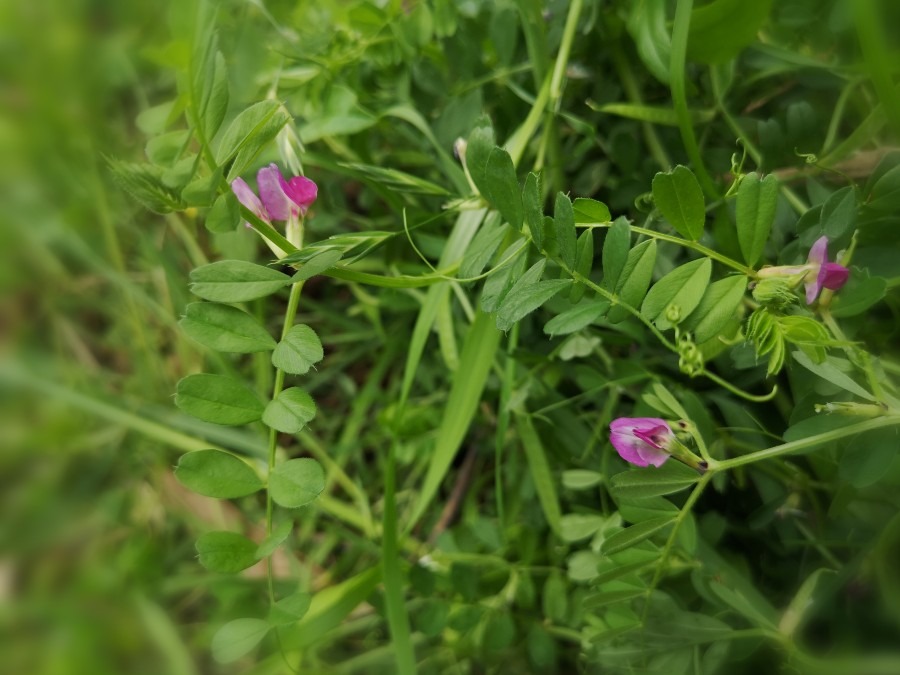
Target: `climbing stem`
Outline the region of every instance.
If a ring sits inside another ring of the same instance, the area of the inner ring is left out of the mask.
[[[303,286],[302,281],[292,285],[281,335],[282,340],[286,337],[294,322],[298,308]],[[277,440],[277,430],[270,428],[268,437],[267,460],[267,476],[271,477],[276,462]],[[273,518],[274,506],[271,493],[267,486],[266,495],[266,512],[265,533],[267,537],[271,534],[273,527]],[[275,603],[273,564],[271,554],[266,560],[268,590],[271,604]],[[280,368],[276,368],[272,396],[272,400],[276,399],[283,389],[285,377],[285,372]]]

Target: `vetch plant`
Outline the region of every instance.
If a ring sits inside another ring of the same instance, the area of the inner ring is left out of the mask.
[[[174,405],[203,424],[177,419],[198,435],[174,471],[182,486],[233,504],[229,526],[212,526],[196,540],[197,559],[215,581],[231,574],[225,592],[212,582],[199,591],[216,626],[211,642],[215,659],[265,670],[449,671],[715,673],[827,666],[819,635],[845,634],[867,646],[873,613],[854,604],[859,588],[897,589],[890,553],[898,546],[896,472],[900,361],[889,354],[897,281],[882,239],[896,250],[900,160],[893,154],[866,155],[866,184],[832,185],[846,152],[868,148],[892,116],[887,71],[865,84],[860,63],[848,62],[814,89],[787,77],[799,57],[812,72],[830,67],[803,32],[769,19],[769,3],[673,3],[614,3],[604,12],[576,0],[546,18],[529,3],[440,3],[354,3],[329,24],[312,10],[296,7],[293,21],[336,39],[321,41],[285,28],[257,76],[268,79],[257,103],[230,102],[229,55],[220,53],[211,14],[202,14],[176,100],[163,110],[144,165],[115,165],[120,181],[151,209],[168,214],[191,256],[190,290],[200,301],[186,304],[180,329],[207,350],[180,365]],[[899,655],[853,662],[846,672],[898,672]],[[782,148],[820,142],[822,160],[799,166]],[[304,232],[320,188],[300,172],[300,156],[323,187],[314,242]],[[817,121],[793,89],[823,99],[835,117]],[[886,103],[866,116],[856,88]],[[245,231],[243,221],[263,238],[275,260]],[[797,23],[804,15],[793,3],[783,13]],[[273,10],[261,32],[286,19]],[[736,138],[744,154],[726,164]],[[198,213],[209,232],[192,231]]]
[[[801,266],[774,266],[764,267],[759,271],[757,276],[761,279],[784,279],[792,286],[804,283],[806,303],[811,304],[817,299],[822,289],[838,290],[846,284],[850,273],[849,269],[836,262],[829,262],[827,257],[828,237],[823,234],[811,247],[806,264]]]

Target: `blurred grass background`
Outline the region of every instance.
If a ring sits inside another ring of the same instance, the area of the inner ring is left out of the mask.
[[[174,504],[167,473],[176,452],[84,408],[108,398],[127,408],[137,401],[167,405],[185,347],[171,343],[179,298],[172,298],[166,276],[175,273],[184,288],[185,248],[167,232],[164,219],[148,214],[113,185],[104,157],[138,159],[143,152],[133,119],[157,89],[173,86],[157,47],[167,41],[166,9],[160,3],[99,0],[49,0],[35,3],[16,0],[0,5],[0,192],[3,204],[0,227],[0,364],[0,457],[2,477],[0,559],[0,670],[10,673],[194,673],[198,671],[183,632],[174,628],[172,614],[190,620],[191,596],[184,592],[183,562],[192,558],[189,539],[178,535],[183,519],[163,516],[166,511],[190,518],[186,505]]]

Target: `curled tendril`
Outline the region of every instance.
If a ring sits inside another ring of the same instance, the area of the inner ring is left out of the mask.
[[[693,377],[703,372],[704,366],[704,361],[702,353],[689,333],[680,333],[677,337],[677,346],[679,357],[679,369],[684,373]]]
[[[653,210],[654,206],[652,195],[650,192],[645,192],[634,198],[634,205],[636,210],[642,213],[649,213]]]

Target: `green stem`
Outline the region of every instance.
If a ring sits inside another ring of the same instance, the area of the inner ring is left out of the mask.
[[[387,463],[385,468],[383,525],[382,540],[382,567],[387,615],[395,656],[395,663],[397,675],[414,675],[416,671],[415,653],[411,639],[409,621],[404,599],[402,574],[400,568],[400,554],[398,542],[398,523],[396,501],[396,438],[389,445]]]
[[[686,54],[693,0],[677,0],[672,37],[670,63],[671,94],[679,128],[687,155],[694,167],[703,190],[711,199],[719,196],[718,191],[704,164],[694,131],[686,94],[685,75]]]
[[[661,579],[665,564],[674,545],[680,527],[692,509],[715,474],[712,470],[703,475],[679,512],[675,519],[673,528],[667,540],[659,560],[656,566],[653,578],[647,590],[648,598]],[[642,623],[645,621],[650,604],[648,601],[644,606],[642,618]]]
[[[277,431],[270,427],[268,441],[267,464],[266,514],[265,533],[267,537],[271,534],[273,526],[274,503],[268,485],[268,481],[275,467],[277,450]],[[303,286],[303,281],[292,285],[281,335],[281,340],[285,338],[293,325],[298,308]],[[273,564],[271,554],[266,560],[268,590],[271,604],[275,603]],[[282,391],[285,378],[285,372],[277,367],[275,374],[272,396],[274,401]]]
[[[900,424],[900,415],[886,415],[882,417],[867,420],[862,422],[769,448],[731,459],[718,462],[715,468],[711,473],[730,470],[760,461],[789,454],[815,446],[871,430]]]
[[[745,399],[754,402],[765,402],[770,400],[777,394],[778,388],[775,384],[769,393],[762,395],[757,395],[751,394],[736,387],[728,381],[709,371],[704,366],[700,373],[720,386]]]
[[[671,235],[632,225],[631,230],[636,233],[656,239],[676,244],[695,251],[720,263],[750,277],[755,277],[756,273],[753,269],[738,262],[699,243]],[[610,228],[613,223],[579,223],[579,227],[598,228]]]

